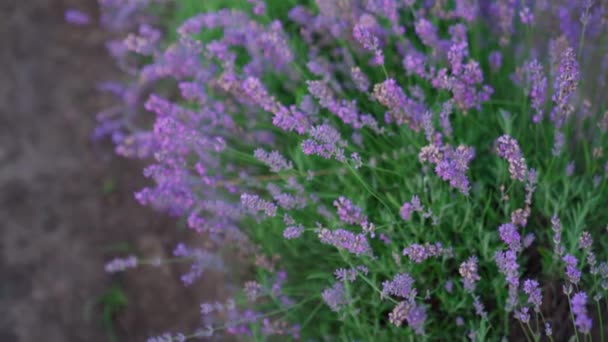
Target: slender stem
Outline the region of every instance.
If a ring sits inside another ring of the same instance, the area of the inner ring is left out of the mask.
[[[585,12],[583,15],[584,19],[582,22],[582,26],[581,35],[579,43],[578,53],[578,57],[581,58],[581,54],[583,49],[585,37],[585,35],[588,19],[589,21],[589,12],[592,2],[592,0],[590,0],[588,5],[585,5]]]
[[[538,311],[535,310],[536,327],[536,330],[540,337],[541,333],[541,332],[539,324],[539,316]]]
[[[525,326],[523,324],[518,318],[517,320],[519,323],[523,333],[524,333],[525,336],[527,341],[531,341],[531,340],[529,336]]]
[[[527,326],[530,331],[530,333],[531,333],[534,340],[534,341],[538,341],[539,340],[537,336],[534,332],[534,331],[531,326],[529,320],[527,323]]]
[[[596,301],[596,306],[598,314],[599,323],[600,331],[600,341],[604,341],[604,332],[603,325],[602,314],[600,306],[600,300]]]

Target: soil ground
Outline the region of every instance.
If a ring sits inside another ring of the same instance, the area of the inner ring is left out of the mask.
[[[108,341],[111,330],[116,331],[120,341],[141,341],[151,335],[169,331],[191,332],[199,323],[198,303],[220,294],[221,275],[210,275],[190,288],[185,288],[179,281],[179,271],[174,267],[137,270],[116,276],[104,274],[103,263],[127,252],[153,256],[167,256],[178,241],[201,241],[171,219],[139,205],[132,194],[146,184],[140,172],[143,164],[114,157],[111,146],[92,144],[89,137],[95,123],[94,114],[109,104],[94,88],[98,82],[120,77],[104,50],[105,33],[94,25],[77,29],[63,22],[65,8],[77,8],[96,15],[96,0],[1,0],[0,5],[0,69],[2,73],[0,77],[0,341],[46,341],[50,342],[81,341]],[[104,325],[103,312],[116,307],[110,304],[125,295],[127,306]]]

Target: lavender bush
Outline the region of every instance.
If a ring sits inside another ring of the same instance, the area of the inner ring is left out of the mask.
[[[380,341],[413,340],[449,341],[459,339],[484,340],[603,340],[608,278],[606,243],[608,166],[603,150],[607,143],[608,115],[604,93],[608,66],[606,5],[600,1],[430,0],[230,0],[130,1],[102,0],[102,24],[118,36],[107,47],[127,76],[126,81],[103,83],[102,89],[117,95],[117,105],[99,114],[94,139],[110,136],[119,155],[151,161],[144,173],[154,184],[134,195],[141,203],[186,219],[190,228],[207,236],[214,246],[208,250],[184,242],[175,249],[175,259],[192,264],[182,281],[193,287],[209,268],[227,270],[226,257],[254,268],[232,300],[200,304],[202,324],[188,332],[165,333],[149,341],[179,341],[217,334],[239,335],[247,340]],[[107,270],[113,272],[167,261],[130,256],[109,262]],[[88,21],[73,12],[67,18],[80,25]]]

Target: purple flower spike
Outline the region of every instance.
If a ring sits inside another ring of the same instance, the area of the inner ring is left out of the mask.
[[[575,317],[575,324],[579,331],[584,334],[588,334],[590,332],[592,325],[592,321],[588,314],[586,307],[587,301],[587,294],[581,291],[575,294],[572,298],[571,303],[572,311]]]
[[[477,281],[481,279],[478,273],[478,260],[476,256],[471,256],[467,261],[462,263],[459,268],[459,272],[462,277],[462,282],[463,280],[464,287],[467,292],[474,292]]]
[[[509,165],[509,170],[512,179],[516,180],[525,181],[527,170],[526,162],[521,152],[519,145],[516,140],[508,135],[503,135],[496,140],[496,145],[495,149],[497,154],[508,161]]]
[[[81,11],[76,9],[68,9],[65,13],[65,19],[68,23],[79,26],[84,26],[89,24],[90,23],[90,19],[89,15],[84,12]]]

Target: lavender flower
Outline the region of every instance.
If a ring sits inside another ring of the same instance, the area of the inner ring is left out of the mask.
[[[528,215],[529,217],[530,212],[529,208],[522,209],[520,208],[511,213],[511,222],[515,225],[522,227],[525,227],[527,223]]]
[[[418,36],[423,43],[424,44],[430,47],[434,47],[438,45],[439,40],[436,27],[428,20],[424,18],[419,18],[415,23],[414,28],[415,26],[415,31]]]
[[[500,30],[501,34],[499,42],[502,46],[506,46],[510,41],[513,29],[513,19],[515,15],[515,0],[498,0],[495,6],[495,13],[496,13],[498,22],[497,23]]]
[[[125,258],[117,258],[109,262],[105,266],[105,271],[109,273],[114,273],[126,270],[126,269],[133,268],[137,267],[138,261],[136,256],[131,255]]]
[[[431,144],[420,149],[419,160],[422,162],[428,162],[436,164],[435,171],[438,176],[444,180],[449,182],[451,186],[457,189],[462,193],[468,195],[470,184],[466,174],[470,163],[475,156],[475,152],[473,148],[464,145],[460,145],[456,148],[448,145],[442,145]]]
[[[510,312],[517,304],[518,299],[519,279],[519,265],[517,261],[517,253],[510,249],[504,252],[499,251],[495,253],[494,259],[501,273],[504,275],[508,285],[509,295],[506,308]]]
[[[253,13],[256,15],[263,15],[266,10],[266,2],[263,0],[247,0],[247,2],[252,4],[254,5],[253,9]]]
[[[461,316],[457,316],[455,320],[456,327],[457,326],[463,326],[464,324],[464,320]]]
[[[414,209],[411,203],[409,202],[405,202],[400,209],[400,214],[401,218],[405,221],[408,221],[411,217],[412,212],[413,214]]]
[[[349,101],[343,100],[339,101],[335,99],[333,94],[326,81],[307,81],[308,89],[311,95],[315,97],[319,102],[320,106],[327,109],[341,119],[345,123],[357,129],[367,126],[376,132],[380,132],[382,131],[378,126],[378,124],[372,116],[367,114],[359,114],[356,101]]]
[[[565,144],[565,136],[563,132],[559,131],[556,130],[554,136],[554,144],[553,142],[552,152],[553,156],[554,156],[558,157],[561,153]]]
[[[523,307],[520,309],[515,310],[514,314],[515,318],[524,324],[528,324],[530,319],[530,316],[528,307]]]
[[[89,15],[84,12],[81,11],[76,9],[68,9],[65,13],[65,18],[66,22],[67,22],[74,25],[82,26],[86,25],[90,23],[90,19]]]
[[[291,161],[287,161],[278,151],[273,151],[269,153],[260,148],[259,148],[254,151],[254,156],[259,160],[269,167],[272,172],[278,172],[292,169],[293,165]]]
[[[374,33],[374,31],[378,25],[374,17],[367,14],[363,14],[359,19],[357,23],[353,29],[353,36],[365,49],[374,53],[373,64],[380,65],[384,64],[384,56],[382,51],[380,47],[380,42],[378,38]]]
[[[364,234],[355,234],[349,231],[342,229],[338,229],[334,231],[324,228],[323,228],[318,231],[319,240],[323,243],[332,245],[338,248],[344,249],[356,255],[367,254],[371,253],[371,248],[367,239]]]
[[[559,56],[557,75],[556,73],[553,86],[554,90],[552,98],[555,106],[551,113],[551,119],[554,123],[556,128],[560,128],[574,110],[573,106],[570,103],[571,98],[578,85],[579,79],[579,66],[573,49],[568,46]]]
[[[241,194],[241,204],[247,209],[253,212],[263,211],[267,216],[272,217],[276,216],[277,206],[273,203],[262,199],[258,196],[245,193]]]
[[[148,338],[146,341],[149,342],[184,342],[186,341],[186,337],[184,334],[180,333],[174,334],[168,333],[164,333],[164,334],[157,336]]]
[[[306,115],[298,111],[295,107],[287,108],[282,105],[271,96],[262,84],[260,80],[254,77],[248,77],[242,82],[241,87],[242,91],[251,101],[270,113],[274,114],[273,121],[274,125],[288,131],[295,131],[302,134],[308,130],[310,124]]]
[[[389,109],[387,114],[391,121],[393,121],[400,125],[406,124],[415,131],[417,131],[421,128],[422,116],[426,110],[423,104],[417,102],[406,96],[401,87],[397,84],[395,80],[390,78],[385,81],[374,86],[373,95],[376,100]]]
[[[452,101],[447,101],[443,103],[441,110],[439,114],[440,120],[440,124],[444,134],[448,137],[451,137],[453,133],[453,128],[450,121],[449,117],[451,114],[453,110],[453,105]]]
[[[514,224],[509,223],[499,226],[499,233],[502,241],[509,246],[510,249],[514,251],[519,251],[521,248],[521,237],[516,228]]]
[[[530,279],[526,279],[523,284],[523,290],[528,296],[528,303],[533,305],[536,312],[540,311],[540,306],[542,303],[542,296],[541,291],[539,287],[539,283],[535,280]]]
[[[344,148],[347,144],[341,137],[338,131],[334,128],[327,124],[324,124],[312,127],[309,133],[311,138],[302,142],[302,151],[307,155],[315,154],[327,159],[334,157],[339,161],[345,161],[346,159],[344,155]]]
[[[566,177],[571,177],[573,174],[575,169],[575,165],[574,161],[569,161],[565,169],[565,173]]]
[[[516,140],[508,135],[503,135],[496,140],[496,145],[495,149],[497,154],[501,157],[507,160],[509,164],[509,170],[512,179],[523,181],[525,178],[527,173],[527,169],[526,162],[522,155],[519,145]]]
[[[480,296],[474,295],[474,303],[473,303],[475,310],[476,314],[482,318],[483,319],[487,319],[487,313],[485,310],[485,308],[479,297]]]
[[[502,53],[499,51],[494,51],[490,53],[488,57],[490,66],[493,71],[496,72],[501,68],[502,64]]]
[[[586,250],[589,250],[593,242],[593,238],[592,238],[590,233],[586,231],[584,231],[581,235],[578,242],[579,248]]]
[[[478,273],[478,260],[476,256],[471,256],[468,260],[462,263],[459,268],[459,272],[463,279],[462,279],[464,287],[467,292],[474,292],[475,288],[477,282],[481,279]]]
[[[404,256],[408,256],[410,260],[416,263],[420,263],[425,260],[432,257],[446,256],[451,257],[453,253],[451,248],[443,248],[442,244],[438,242],[434,244],[427,243],[423,245],[413,244],[405,248],[402,253]]]
[[[571,310],[575,317],[575,321],[574,323],[580,332],[584,334],[589,334],[592,326],[592,321],[588,314],[586,307],[587,301],[587,294],[581,291],[576,293],[572,298],[571,303]]]
[[[337,312],[339,311],[341,307],[347,305],[349,302],[346,295],[345,289],[343,283],[337,282],[332,285],[334,286],[324,289],[321,295],[326,304],[329,306],[332,311]]]
[[[363,73],[359,67],[352,67],[351,70],[351,76],[355,84],[359,90],[363,92],[367,92],[369,88],[370,84],[368,77]]]
[[[289,240],[292,239],[299,238],[304,231],[304,227],[301,225],[297,225],[295,226],[290,226],[286,228],[283,232],[283,234],[284,238]]]
[[[532,26],[534,23],[534,15],[531,11],[529,7],[526,6],[521,9],[519,13],[520,21],[521,19],[522,24]]]
[[[547,79],[543,72],[543,68],[539,61],[535,59],[525,65],[525,69],[528,87],[529,87],[529,93],[532,103],[532,107],[536,112],[532,119],[535,124],[541,121],[543,117],[543,108],[546,97]]]
[[[452,293],[453,289],[453,282],[450,278],[449,280],[447,280],[444,286],[445,289],[447,293]]]
[[[561,243],[561,237],[562,227],[561,222],[557,215],[553,215],[552,219],[551,220],[552,229],[554,233],[553,237],[554,249],[554,259],[560,259],[564,252],[564,248],[562,244]]]
[[[338,280],[343,281],[354,282],[358,274],[360,274],[367,275],[369,271],[367,267],[362,265],[347,269],[341,268],[335,270],[334,274]]]
[[[398,303],[393,310],[389,315],[389,322],[393,324],[398,327],[402,326],[403,321],[407,321],[408,325],[412,328],[417,335],[424,335],[424,323],[426,320],[426,311],[423,307],[418,305],[412,301],[403,301]]]
[[[596,265],[597,262],[595,254],[592,249],[593,239],[590,233],[585,230],[580,236],[578,245],[580,249],[581,249],[585,252],[587,264],[589,265],[590,269],[590,273],[593,275],[597,274],[599,270]]]
[[[523,247],[525,248],[529,248],[535,240],[535,235],[532,233],[528,233],[524,238],[523,243]]]
[[[244,284],[244,291],[248,300],[253,303],[255,300],[261,296],[262,292],[262,288],[260,284],[258,282],[254,281],[249,281]]]
[[[577,267],[578,260],[577,262],[577,258],[570,254],[566,254],[562,259],[566,265],[566,276],[569,282],[575,285],[579,282],[581,276],[581,272]]]
[[[203,250],[195,248],[189,248],[180,242],[173,251],[174,256],[181,258],[192,260],[189,272],[182,275],[181,279],[184,284],[188,286],[193,284],[196,279],[200,278],[203,274],[203,272],[209,269],[222,270],[224,269],[224,265],[223,261],[219,256]]]
[[[413,300],[417,293],[415,288],[413,287],[414,283],[414,279],[407,273],[399,273],[390,281],[386,281],[382,283],[383,288],[381,293],[381,297],[384,298],[390,295],[408,299]]]
[[[337,213],[341,221],[350,224],[355,224],[360,225],[367,222],[367,217],[362,213],[362,209],[355,205],[348,199],[342,196],[341,196],[332,203],[337,208]]]

